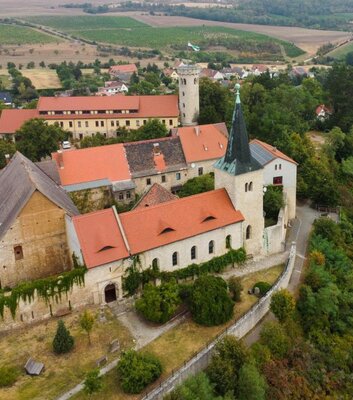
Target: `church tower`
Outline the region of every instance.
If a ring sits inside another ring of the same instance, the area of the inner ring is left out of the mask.
[[[264,217],[263,216],[263,171],[262,167],[251,155],[247,131],[242,111],[240,97],[240,85],[236,84],[236,97],[231,130],[225,156],[216,162],[215,167],[215,188],[225,188],[228,193],[235,208],[241,212],[245,219],[243,226],[243,240],[244,246],[248,254],[256,255],[261,253],[263,248]]]
[[[184,126],[190,126],[197,125],[198,118],[199,114],[199,78],[200,70],[197,66],[193,65],[184,65],[176,69],[179,77],[179,106],[181,118],[181,124]]]

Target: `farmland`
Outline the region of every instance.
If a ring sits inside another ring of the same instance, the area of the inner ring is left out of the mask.
[[[350,52],[353,52],[353,42],[350,42],[346,44],[340,47],[339,47],[327,54],[327,56],[332,57],[338,59],[344,59],[346,55]]]
[[[36,89],[54,89],[61,88],[61,83],[59,79],[55,70],[40,68],[34,69],[26,69],[21,71],[23,75],[31,80]]]
[[[294,45],[290,43],[252,32],[247,32],[224,27],[206,26],[198,27],[194,26],[182,27],[151,27],[129,17],[82,16],[76,17],[64,17],[45,16],[28,18],[29,21],[40,25],[45,25],[55,29],[69,33],[74,36],[101,43],[115,44],[123,46],[135,47],[154,48],[168,50],[184,50],[188,41],[192,41],[204,50],[208,50],[215,47],[219,47],[237,51],[241,53],[255,53],[265,58],[281,58],[283,49],[287,56],[294,57],[301,55],[302,51]]]
[[[32,28],[12,25],[0,24],[0,36],[2,45],[7,44],[11,45],[34,44],[42,44],[54,42],[58,42],[59,39],[38,31]]]

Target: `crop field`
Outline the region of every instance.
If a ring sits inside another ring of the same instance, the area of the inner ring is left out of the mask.
[[[214,47],[225,47],[229,50],[239,50],[245,52],[266,53],[281,56],[282,48],[288,57],[295,57],[301,55],[303,51],[291,43],[253,32],[249,32],[218,26],[193,26],[171,27],[152,27],[128,17],[85,16],[71,17],[42,16],[28,18],[29,21],[69,33],[75,36],[101,43],[115,44],[124,46],[163,49],[171,48],[179,50],[181,45],[184,50],[189,41],[199,45],[204,50]]]
[[[338,59],[344,59],[348,52],[353,52],[353,42],[350,42],[334,50],[327,54],[327,56],[332,57]]]
[[[43,33],[37,31],[28,27],[16,26],[12,25],[0,24],[0,39],[1,45],[7,44],[10,45],[35,44],[43,44],[47,43],[58,42],[59,39]]]
[[[59,79],[55,70],[48,69],[42,68],[37,68],[35,69],[26,69],[21,71],[23,75],[31,80],[36,89],[56,89],[61,88],[61,83]]]

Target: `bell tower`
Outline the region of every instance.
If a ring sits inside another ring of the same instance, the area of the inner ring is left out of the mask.
[[[264,219],[263,214],[263,168],[251,155],[248,136],[245,122],[242,111],[240,97],[240,86],[238,83],[235,87],[236,91],[235,104],[232,121],[232,125],[227,148],[225,156],[218,160],[215,165],[215,188],[225,188],[228,193],[235,208],[241,212],[246,220],[243,223],[243,244],[246,250],[249,254],[256,255],[261,253],[263,248]]]
[[[177,71],[179,78],[179,107],[181,119],[181,124],[184,126],[190,126],[197,125],[198,118],[199,114],[199,78],[200,70],[197,66],[193,65],[185,65],[178,68]]]

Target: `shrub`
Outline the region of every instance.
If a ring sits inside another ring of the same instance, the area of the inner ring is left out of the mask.
[[[61,354],[65,353],[70,352],[74,345],[74,339],[70,334],[70,333],[65,326],[63,321],[59,319],[56,334],[53,341],[53,349],[56,354]]]
[[[84,389],[83,389],[86,394],[91,395],[94,393],[98,392],[103,388],[102,377],[101,375],[100,377],[100,373],[98,368],[97,368],[90,371],[86,374],[86,377],[83,383],[84,387]]]
[[[270,309],[278,320],[283,323],[284,322],[293,315],[295,308],[295,300],[292,294],[286,289],[282,289],[274,294],[271,299]]]
[[[95,320],[93,315],[87,310],[85,310],[83,314],[80,315],[79,323],[81,328],[82,329],[86,332],[88,336],[89,344],[91,344],[91,339],[90,334],[93,328],[94,322]]]
[[[157,287],[148,283],[144,289],[141,299],[136,301],[136,309],[147,319],[152,322],[163,323],[169,320],[175,312],[181,301],[179,294],[179,289],[174,280]]]
[[[237,277],[231,277],[228,281],[228,287],[230,292],[232,296],[233,301],[238,302],[242,301],[241,300],[241,293],[243,289],[242,282],[241,284],[241,279]]]
[[[266,382],[264,377],[260,374],[255,365],[249,363],[245,363],[241,368],[239,372],[239,376],[237,390],[237,400],[265,400],[266,396]]]
[[[253,292],[257,286],[260,292],[260,296],[263,296],[271,289],[272,285],[267,282],[257,282],[253,287]]]
[[[130,393],[134,394],[139,393],[149,384],[155,381],[162,374],[162,367],[159,359],[152,355],[148,354],[140,354],[133,350],[129,350],[122,355],[117,365],[118,373],[122,388],[125,393]]]
[[[260,341],[263,345],[267,346],[270,350],[272,355],[277,358],[283,358],[287,353],[289,349],[290,345],[290,340],[286,333],[285,328],[276,321],[270,321],[265,324],[260,334]]]
[[[227,283],[221,278],[208,275],[199,277],[195,282],[190,301],[190,308],[194,321],[202,325],[211,326],[223,324],[233,317],[233,302],[230,297],[227,290]]]
[[[19,371],[15,368],[10,366],[0,366],[0,387],[8,387],[13,385],[16,381],[19,375]]]

